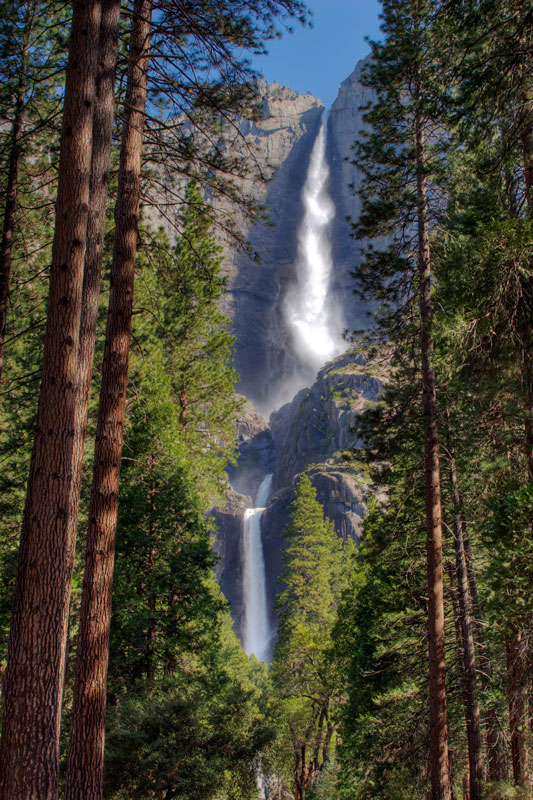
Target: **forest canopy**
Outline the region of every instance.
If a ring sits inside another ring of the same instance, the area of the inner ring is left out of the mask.
[[[236,500],[228,479],[243,441],[243,400],[237,395],[232,322],[222,311],[227,285],[227,246],[246,251],[246,230],[267,213],[248,187],[269,173],[240,131],[262,118],[262,97],[250,57],[295,23],[309,25],[310,13],[300,0],[73,0],[4,0],[0,9],[0,667],[2,682],[0,799],[241,800],[257,797],[303,800],[507,799],[531,797],[533,725],[533,10],[528,0],[381,0],[381,32],[360,72],[367,104],[356,111],[364,124],[347,157],[358,173],[359,217],[351,220],[353,289],[373,312],[366,330],[349,332],[350,353],[319,376],[328,392],[298,394],[315,430],[346,412],[348,440],[320,464],[301,456],[308,440],[294,441],[296,469],[288,487],[272,484],[287,506],[279,518],[282,572],[276,600],[277,635],[271,665],[245,654],[215,575],[213,506]],[[324,478],[342,474],[359,493],[360,538],[353,542],[324,498]],[[341,384],[348,358],[358,368],[359,387],[380,377],[378,401],[365,402]],[[299,430],[285,407],[275,421],[286,438]]]

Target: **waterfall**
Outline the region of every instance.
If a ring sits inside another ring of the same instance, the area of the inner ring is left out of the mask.
[[[333,266],[330,230],[330,224],[335,214],[335,208],[328,191],[329,171],[326,156],[327,124],[329,113],[326,109],[322,116],[319,132],[312,150],[306,180],[302,192],[303,216],[298,233],[298,246],[296,268],[296,282],[288,291],[285,301],[285,318],[292,336],[294,350],[302,365],[302,377],[313,380],[318,369],[345,350],[348,344],[342,339],[343,321],[333,314],[329,306],[329,294],[330,278]]]
[[[260,485],[255,498],[256,507],[245,511],[243,530],[243,582],[244,604],[243,647],[248,656],[253,653],[259,660],[264,661],[268,660],[271,634],[268,615],[265,578],[265,568],[261,535],[261,518],[271,490],[272,474],[265,477]]]

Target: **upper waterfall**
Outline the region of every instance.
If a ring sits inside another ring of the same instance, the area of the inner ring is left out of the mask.
[[[298,233],[298,246],[296,266],[296,282],[287,293],[284,306],[285,318],[292,336],[292,345],[302,367],[303,376],[309,381],[324,364],[344,351],[348,344],[342,339],[343,321],[336,310],[331,308],[329,301],[330,280],[333,266],[330,227],[335,214],[335,207],[328,190],[330,173],[326,156],[327,130],[329,111],[325,110],[322,116],[319,131],[312,150],[306,180],[302,192],[303,216]]]

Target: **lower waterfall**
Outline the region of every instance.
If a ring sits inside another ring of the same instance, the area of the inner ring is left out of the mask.
[[[243,529],[243,598],[244,602],[243,647],[248,656],[253,654],[261,661],[268,661],[271,635],[266,593],[265,568],[261,535],[261,518],[271,490],[272,474],[265,477],[260,485],[255,498],[256,507],[245,510]]]

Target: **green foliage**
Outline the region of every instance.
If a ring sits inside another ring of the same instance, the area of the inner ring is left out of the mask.
[[[175,248],[170,248],[166,237],[161,231],[152,242],[147,242],[140,264],[141,273],[138,284],[137,303],[143,319],[139,323],[136,336],[141,348],[140,356],[144,361],[148,351],[155,347],[158,354],[149,357],[159,359],[169,381],[172,401],[178,410],[177,428],[197,472],[200,492],[205,502],[219,496],[225,478],[224,465],[233,458],[235,434],[234,423],[239,406],[233,390],[237,377],[232,365],[234,337],[228,332],[229,320],[220,312],[219,303],[226,280],[221,274],[220,249],[214,239],[209,208],[205,203],[197,186],[191,182],[187,188],[184,209],[178,221],[181,234]],[[132,377],[135,382],[135,364]]]
[[[363,540],[353,559],[346,589],[342,598],[334,634],[335,654],[339,662],[339,673],[345,676],[346,701],[341,710],[339,790],[344,797],[366,798],[420,796],[425,790],[427,779],[427,732],[426,667],[427,649],[425,627],[426,602],[424,533],[420,525],[423,508],[411,488],[407,490],[404,476],[395,484],[386,509],[371,501],[365,520]]]
[[[198,650],[194,660],[184,659],[180,669],[158,681],[149,692],[130,691],[109,710],[106,785],[110,797],[123,798],[169,797],[206,798],[215,797],[240,798],[253,792],[255,784],[254,761],[258,749],[265,746],[272,734],[264,721],[261,710],[265,705],[264,690],[256,686],[254,667],[248,662],[230,629],[231,622],[225,617],[219,620],[219,634],[213,637],[209,650],[204,647]]]
[[[283,584],[277,599],[279,618],[278,640],[271,669],[274,689],[278,698],[281,732],[277,762],[286,768],[291,764],[296,786],[302,794],[313,784],[334,750],[334,714],[338,698],[335,668],[331,653],[332,645],[331,634],[342,584],[342,549],[331,522],[324,517],[323,509],[316,499],[316,491],[305,473],[298,479],[289,525],[284,533],[285,540]]]
[[[237,404],[233,392],[234,371],[229,364],[233,340],[217,306],[224,283],[220,275],[219,251],[211,235],[208,211],[196,186],[190,184],[181,220],[182,236],[174,249],[160,232],[140,260],[138,312],[135,317],[132,377],[120,494],[109,677],[110,702],[106,756],[106,785],[110,798],[220,797],[239,798],[254,789],[256,754],[273,736],[265,719],[267,690],[258,665],[250,664],[230,629],[231,622],[213,574],[214,555],[210,545],[210,524],[204,513],[208,500],[220,486],[227,457],[232,453]]]
[[[364,536],[341,608],[335,635],[337,655],[346,666],[346,705],[342,712],[339,787],[346,797],[423,797],[427,781],[423,617],[425,606],[423,530],[424,507],[418,337],[421,322],[414,302],[418,291],[416,232],[416,120],[423,122],[426,156],[422,172],[428,187],[432,266],[434,365],[436,373],[444,523],[451,532],[455,515],[460,515],[466,532],[470,602],[474,605],[474,626],[482,723],[487,732],[491,713],[498,718],[497,736],[503,748],[507,724],[506,689],[522,693],[506,663],[505,646],[511,631],[525,641],[531,639],[531,504],[533,345],[531,338],[532,299],[531,198],[526,195],[532,159],[531,52],[531,9],[529,3],[496,0],[486,3],[395,2],[383,0],[383,41],[373,45],[373,59],[362,79],[375,93],[364,115],[369,129],[354,151],[362,174],[362,212],[355,234],[375,240],[355,274],[363,297],[377,301],[377,329],[368,337],[386,345],[377,355],[392,366],[381,405],[365,412],[358,427],[366,449],[354,455],[368,462],[374,482],[387,496],[387,507],[372,509],[366,519]],[[448,723],[454,782],[459,785],[468,753],[463,731],[461,638],[454,622],[457,600],[449,540],[443,553],[450,582],[447,592]],[[487,786],[490,797],[522,792],[504,783]],[[453,492],[448,475],[453,453],[457,464],[459,500]],[[527,672],[527,646],[517,656]],[[505,773],[505,758],[500,758],[501,778]]]
[[[19,162],[15,226],[13,242],[8,314],[0,399],[0,518],[3,522],[0,543],[0,675],[3,671],[7,643],[10,608],[16,567],[17,549],[31,452],[33,428],[37,409],[48,275],[53,227],[53,195],[55,186],[57,143],[57,113],[62,84],[65,52],[64,26],[69,12],[68,8],[30,0],[15,3],[10,0],[0,5],[0,218],[4,219],[5,188],[13,146],[12,126],[18,89],[24,87],[23,136],[18,148]]]

